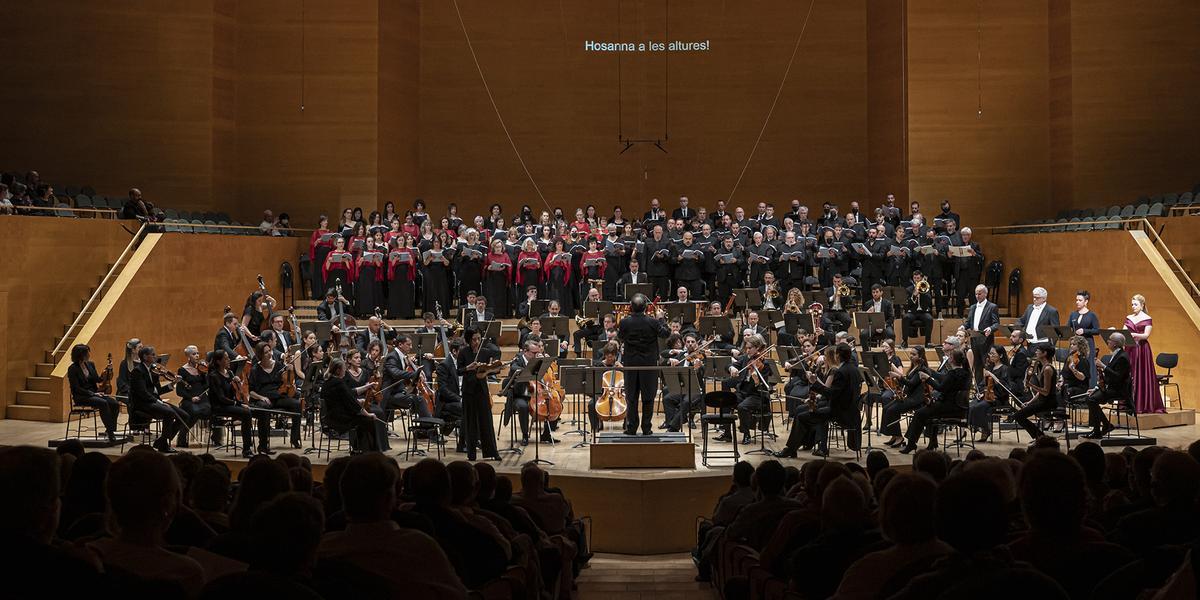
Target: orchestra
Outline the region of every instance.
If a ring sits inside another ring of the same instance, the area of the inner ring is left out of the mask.
[[[928,225],[918,212],[907,219],[879,210],[871,220],[855,210],[843,216],[830,204],[812,221],[802,205],[778,220],[765,204],[749,219],[742,209],[708,211],[682,206],[673,217],[653,207],[644,223],[579,211],[567,227],[557,212],[526,215],[507,227],[500,213],[457,229],[406,214],[365,228],[351,212],[336,231],[324,219],[310,241],[321,286],[314,286],[316,321],[300,322],[267,291],[261,275],[238,313],[227,307],[209,353],[189,345],[175,374],[159,368],[153,350],[132,339],[119,366],[115,393],[100,390],[104,378],[82,350],[70,369],[73,403],[98,409],[109,439],[117,439],[115,415],[122,401],[133,407],[134,428],[163,421],[155,447],[170,452],[169,439],[186,448],[192,427],[222,416],[242,428],[242,456],[271,452],[272,421],[284,422],[291,447],[299,450],[311,426],[347,435],[353,452],[385,450],[406,419],[437,419],[441,427],[406,432],[438,445],[454,435],[457,453],[499,460],[491,398],[504,397],[500,425],[512,425],[514,444],[551,443],[570,400],[557,377],[561,366],[583,367],[597,383],[580,404],[593,437],[611,427],[625,435],[650,435],[656,410],[661,411],[658,431],[691,435],[708,393],[726,389],[736,396],[737,433],[724,426],[711,440],[746,444],[776,416],[792,429],[777,457],[792,458],[801,449],[826,457],[830,426],[843,427],[851,450],[859,447],[860,432],[877,431],[888,447],[911,453],[921,435],[938,444],[932,420],[954,415],[966,421],[957,441],[990,442],[996,407],[1013,406],[1012,419],[1034,439],[1054,432],[1043,424],[1075,406],[1089,411],[1090,437],[1103,437],[1115,429],[1101,407],[1112,402],[1132,410],[1130,364],[1121,333],[1105,332],[1082,290],[1068,321],[1073,338],[1048,338],[1059,318],[1043,287],[1033,288],[1033,303],[1005,323],[981,278],[984,252],[969,230],[943,214]],[[934,322],[957,316],[958,330],[934,350]],[[518,350],[507,362],[491,323],[497,322]],[[224,427],[211,427],[211,442],[223,446]],[[1094,349],[1101,336],[1110,353],[1101,360]],[[420,313],[422,326],[394,324]],[[783,414],[773,415],[772,399],[782,398]],[[543,377],[521,377],[535,363]],[[934,367],[925,349],[942,354]],[[459,316],[463,325],[444,320],[443,313]],[[170,388],[179,405],[163,400]]]

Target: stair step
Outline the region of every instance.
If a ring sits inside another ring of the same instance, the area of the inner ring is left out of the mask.
[[[41,362],[43,363],[35,363],[35,377],[49,377],[54,369],[55,365],[52,363]]]
[[[7,407],[6,416],[9,419],[47,422],[55,421],[51,417],[51,412],[48,406],[18,405],[11,405]]]
[[[26,378],[25,389],[29,391],[50,392],[51,390],[53,379],[50,377],[43,377],[35,376]]]
[[[49,407],[51,398],[49,391],[20,390],[16,394],[16,404],[24,406],[34,406]]]

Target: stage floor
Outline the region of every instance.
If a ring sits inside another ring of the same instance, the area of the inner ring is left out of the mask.
[[[537,447],[539,457],[554,464],[542,466],[550,472],[553,484],[563,489],[573,503],[577,515],[588,515],[592,521],[592,544],[594,551],[644,555],[686,551],[693,545],[696,517],[710,515],[717,498],[729,487],[730,461],[725,460],[708,467],[702,466],[700,429],[694,430],[696,469],[656,468],[591,469],[589,447],[575,448],[582,436],[565,432],[575,427],[564,422],[556,434],[561,443]],[[45,447],[50,440],[61,438],[66,425],[16,420],[0,420],[0,445],[31,445]],[[1142,431],[1156,438],[1158,445],[1181,449],[1200,437],[1200,425],[1187,425]],[[531,443],[522,454],[502,453],[502,460],[494,464],[498,472],[512,479],[519,489],[518,474],[521,466],[535,457],[535,446]],[[1006,457],[1013,448],[1027,446],[1028,438],[1022,434],[1020,443],[1012,431],[1005,431],[1000,439],[976,446],[988,456]],[[403,456],[405,440],[392,438],[393,454],[403,467],[423,458]],[[238,455],[219,452],[214,455],[236,473],[247,462]],[[892,465],[903,469],[911,465],[911,456],[883,447]],[[315,479],[321,480],[328,457],[311,454]],[[749,447],[739,446],[743,459],[755,464],[770,457],[762,454],[746,454],[747,450],[758,450],[758,444]],[[787,432],[777,419],[775,425],[780,439],[766,443],[767,449],[782,449]],[[852,461],[855,453],[832,447],[829,460]],[[450,438],[443,461],[465,460],[465,455],[453,451],[454,437]],[[802,452],[799,458],[782,460],[785,465],[798,465],[817,458]],[[283,435],[271,439],[276,452],[290,452]],[[496,416],[497,431],[502,431],[500,448],[508,448],[508,428],[501,430]],[[120,446],[97,449],[105,454],[118,455]],[[710,448],[729,450],[730,444],[710,441]],[[194,445],[185,452],[204,453],[203,445]],[[1107,452],[1119,452],[1123,446],[1106,446]],[[876,436],[870,441],[881,447],[884,439]],[[956,456],[956,448],[949,448],[950,456]],[[335,458],[347,452],[333,452]],[[656,428],[662,417],[655,416]]]

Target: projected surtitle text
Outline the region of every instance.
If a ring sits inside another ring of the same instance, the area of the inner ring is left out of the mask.
[[[634,53],[641,52],[706,52],[710,50],[711,45],[709,40],[687,42],[678,40],[667,42],[652,41],[640,42],[615,42],[588,40],[584,42],[584,51],[589,52],[599,52],[603,53],[616,52]]]

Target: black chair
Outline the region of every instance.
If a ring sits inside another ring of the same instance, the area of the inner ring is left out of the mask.
[[[92,418],[92,423],[91,427],[87,429],[94,437],[98,437],[99,430],[98,419],[99,412],[98,409],[84,406],[72,405],[68,415],[64,440],[75,439],[80,439],[85,429],[83,425],[84,418]],[[74,421],[76,431],[74,437],[71,436],[71,429]]]
[[[1158,367],[1167,369],[1167,374],[1156,374],[1157,385],[1159,386],[1165,401],[1167,387],[1174,387],[1176,390],[1176,398],[1178,402],[1178,407],[1182,407],[1181,391],[1178,382],[1172,381],[1172,370],[1178,367],[1178,362],[1179,358],[1178,354],[1164,353],[1159,353],[1156,357],[1155,362]]]
[[[942,438],[941,447],[946,449],[953,445],[956,449],[956,456],[961,456],[961,451],[964,446],[969,446],[975,450],[975,445],[966,419],[969,403],[969,391],[963,390],[954,401],[961,411],[958,415],[935,417],[928,421],[929,426],[936,427]],[[956,432],[956,436],[953,442],[949,441],[950,431]]]
[[[192,431],[197,432],[206,426],[209,432],[204,437],[206,454],[213,450],[222,450],[236,454],[240,452],[239,440],[241,436],[240,421],[231,417],[218,415],[213,415],[209,417],[198,419]],[[212,430],[220,428],[223,433],[221,444],[212,444]]]
[[[706,393],[704,397],[705,412],[701,415],[702,437],[702,463],[704,467],[709,467],[709,458],[722,459],[732,459],[735,464],[740,458],[737,436],[732,434],[732,430],[736,425],[739,417],[733,412],[737,404],[736,394],[728,391],[716,391]],[[732,451],[715,450],[709,451],[709,425],[719,430],[723,428],[730,428],[733,447]],[[715,413],[707,412],[708,408],[717,409]]]
[[[123,427],[121,437],[121,453],[124,453],[125,445],[133,442],[136,435],[138,444],[152,444],[161,433],[162,419],[153,417],[149,415],[132,409]],[[130,422],[135,420],[146,425],[144,427],[130,428]]]

